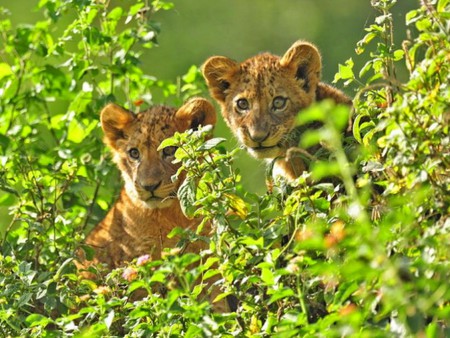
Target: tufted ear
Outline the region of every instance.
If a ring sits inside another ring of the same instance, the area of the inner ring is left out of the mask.
[[[209,125],[215,125],[216,121],[216,112],[214,106],[210,102],[205,99],[201,98],[192,98],[177,110],[175,117],[176,125],[179,132],[183,132],[189,129],[192,129],[196,130],[201,124],[202,126]]]
[[[307,42],[301,41],[297,41],[287,51],[280,60],[280,64],[291,72],[298,80],[304,80],[304,89],[308,92],[315,91],[317,86],[320,81],[321,73],[321,57],[317,48],[313,45]]]
[[[105,143],[112,148],[116,149],[116,144],[118,140],[125,138],[125,131],[136,118],[134,114],[113,103],[111,103],[104,107],[101,113],[101,123],[105,136]]]
[[[220,56],[215,56],[206,60],[201,69],[204,77],[210,90],[211,95],[217,100],[221,102],[225,101],[225,91],[228,89],[233,78],[239,71],[239,64],[235,61],[226,57]]]

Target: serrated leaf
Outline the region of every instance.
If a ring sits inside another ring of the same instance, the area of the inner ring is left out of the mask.
[[[224,138],[214,138],[208,140],[200,146],[197,150],[200,151],[209,150],[216,147],[217,145],[222,143],[226,141],[226,139]]]
[[[354,74],[352,68],[347,65],[345,65],[339,64],[339,68],[338,73],[340,75],[340,79],[350,79],[354,78]]]
[[[187,178],[181,185],[178,190],[178,196],[182,210],[185,215],[189,217],[193,217],[194,211],[195,211],[194,204],[196,200],[196,186],[193,180]]]
[[[178,146],[179,144],[179,142],[177,138],[175,137],[171,137],[162,141],[160,145],[158,146],[157,150],[159,151],[167,147],[172,146]]]

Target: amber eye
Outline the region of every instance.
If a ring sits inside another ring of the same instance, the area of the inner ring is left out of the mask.
[[[174,156],[175,153],[177,149],[177,147],[173,146],[169,146],[167,147],[166,147],[162,150],[164,158],[165,157],[169,157]]]
[[[250,105],[247,99],[241,98],[236,101],[236,105],[237,109],[241,112],[248,110]]]
[[[134,160],[138,160],[140,157],[140,153],[138,149],[136,148],[132,148],[128,150],[128,154],[130,158]]]
[[[286,106],[287,100],[288,99],[280,96],[278,96],[273,99],[272,106],[274,110],[281,110],[285,108]]]

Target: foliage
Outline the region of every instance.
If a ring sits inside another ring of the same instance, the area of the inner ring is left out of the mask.
[[[100,141],[97,112],[106,101],[122,102],[131,110],[152,103],[151,91],[161,90],[176,103],[204,91],[195,67],[190,69],[181,84],[164,83],[141,72],[139,65],[140,54],[155,44],[159,26],[152,20],[155,11],[172,8],[166,1],[131,1],[117,8],[104,1],[41,0],[39,6],[46,19],[35,24],[13,27],[4,8],[0,24],[3,49],[0,67],[0,190],[0,206],[8,206],[13,219],[4,230],[0,255],[0,331],[3,336],[53,337],[58,336],[90,337],[95,336],[275,337],[320,336],[444,336],[449,334],[450,311],[449,265],[450,221],[450,132],[450,39],[449,24],[450,2],[446,0],[426,0],[405,16],[412,36],[399,47],[394,44],[395,25],[390,11],[396,0],[371,1],[379,14],[355,50],[366,62],[356,77],[352,59],[341,65],[335,79],[357,84],[353,116],[353,136],[360,146],[351,157],[342,136],[350,111],[325,101],[299,113],[298,124],[321,120],[323,128],[304,135],[299,146],[321,141],[329,146],[329,156],[311,164],[311,169],[291,184],[275,179],[273,191],[260,196],[241,188],[239,170],[232,166],[236,151],[226,152],[221,138],[207,139],[208,127],[173,136],[160,147],[177,146],[176,158],[187,176],[178,193],[185,214],[202,217],[215,228],[210,239],[200,238],[201,225],[197,232],[175,231],[187,240],[209,240],[210,249],[200,254],[181,254],[177,248],[169,248],[158,262],[145,256],[95,282],[79,279],[71,261],[85,231],[101,218],[119,186],[106,184],[117,180]],[[235,313],[214,313],[210,304],[199,296],[212,276],[218,274],[222,297],[232,295],[238,303]],[[144,299],[135,296],[143,288],[149,293]]]

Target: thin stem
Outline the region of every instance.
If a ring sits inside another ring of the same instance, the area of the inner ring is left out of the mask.
[[[301,279],[299,273],[297,276],[297,281],[296,285],[297,289],[297,294],[300,302],[300,306],[303,312],[304,313],[305,313],[308,324],[309,322],[309,311],[305,301],[305,297],[303,292],[301,284]]]

